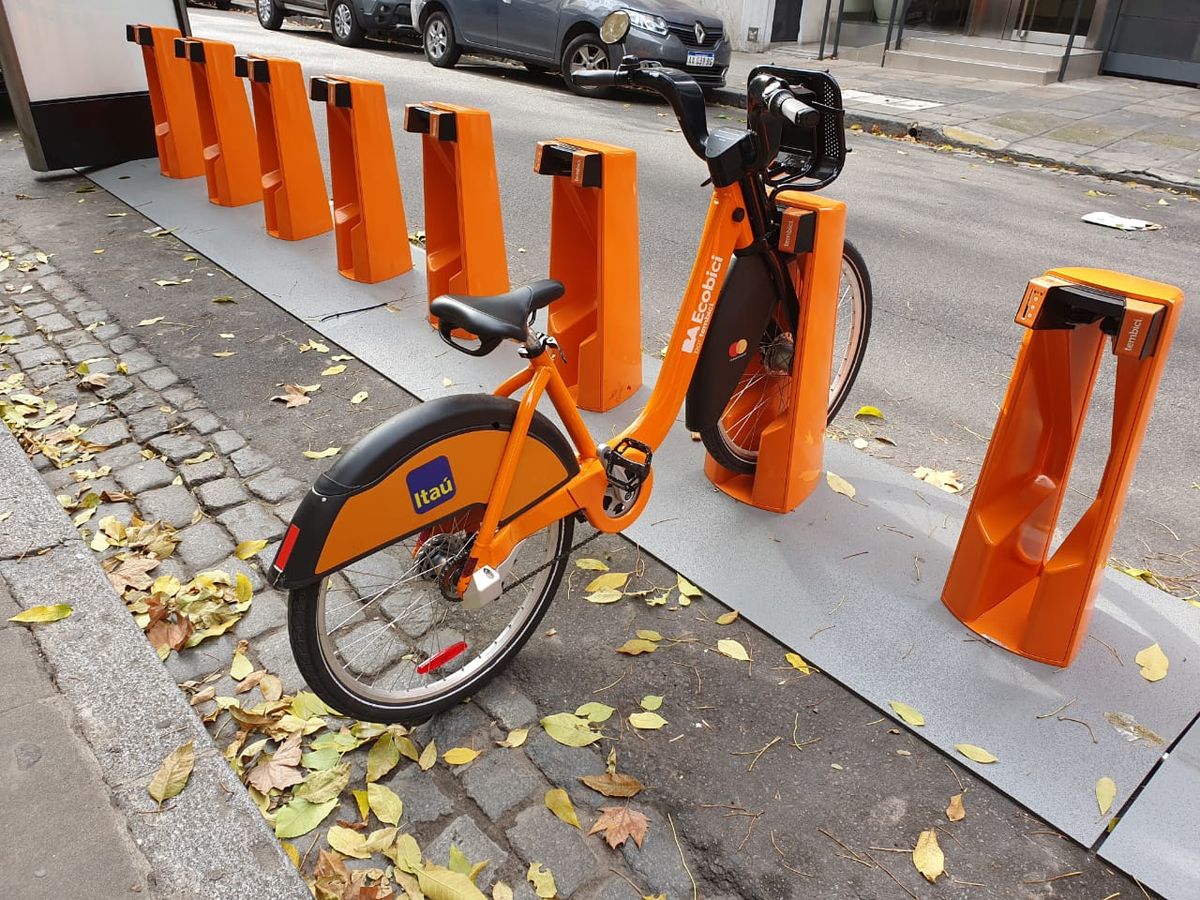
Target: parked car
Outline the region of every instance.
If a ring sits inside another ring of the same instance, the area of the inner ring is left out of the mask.
[[[607,89],[577,85],[570,74],[579,69],[614,68],[625,53],[685,70],[705,88],[724,86],[731,50],[721,19],[680,0],[625,0],[637,4],[630,8],[619,0],[412,0],[413,21],[422,35],[426,58],[437,67],[452,67],[466,49],[517,60],[533,71],[559,71],[568,87],[576,93],[591,96],[605,93]],[[610,46],[600,41],[600,24],[609,13],[622,8],[629,14],[631,27],[623,42]]]
[[[259,22],[265,29],[278,30],[289,15],[304,15],[328,19],[334,40],[344,46],[358,46],[369,36],[397,36],[413,30],[409,0],[255,0],[255,8]]]

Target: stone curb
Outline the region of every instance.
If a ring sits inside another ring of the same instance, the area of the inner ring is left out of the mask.
[[[941,126],[909,121],[894,117],[847,109],[845,113],[846,125],[859,125],[863,130],[882,134],[892,137],[912,137],[921,143],[934,146],[949,145],[956,148],[968,149],[991,158],[1053,166],[1073,173],[1089,175],[1109,180],[1132,182],[1155,188],[1166,189],[1200,197],[1200,179],[1179,179],[1167,173],[1158,173],[1148,170],[1131,170],[1115,167],[1086,165],[1052,156],[990,146],[965,139],[961,133],[966,129],[954,128],[958,134],[949,133]],[[712,90],[711,97],[716,103],[745,110],[746,94],[744,89],[725,87]]]
[[[0,574],[15,601],[24,607],[51,602],[68,602],[75,610],[69,619],[31,631],[49,665],[58,689],[73,708],[75,725],[91,748],[115,806],[126,819],[131,837],[143,853],[161,896],[218,900],[310,898],[307,888],[170,675],[163,666],[70,521],[7,429],[0,428],[0,478],[6,493],[16,492],[21,502],[8,533],[18,536],[0,543]],[[145,790],[163,757],[189,740],[194,742],[197,763],[185,791],[159,809]],[[212,851],[220,847],[219,866]]]

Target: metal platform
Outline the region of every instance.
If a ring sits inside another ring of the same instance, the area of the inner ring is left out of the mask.
[[[1105,713],[1125,713],[1171,744],[1190,727],[1200,710],[1200,618],[1191,606],[1116,572],[1105,574],[1087,642],[1075,663],[1065,671],[1025,660],[981,641],[943,609],[939,596],[967,504],[839,442],[826,442],[826,466],[857,487],[856,503],[821,486],[797,511],[781,517],[738,504],[716,491],[701,474],[703,451],[679,424],[655,458],[656,487],[648,509],[626,534],[651,553],[891,716],[887,701],[900,700],[921,710],[928,724],[915,732],[1085,846],[1104,839],[1109,818],[1098,813],[1093,787],[1100,776],[1113,777],[1120,792],[1112,813],[1124,816],[1100,854],[1148,884],[1182,897],[1200,895],[1200,847],[1191,813],[1200,803],[1200,766],[1174,757],[1156,770],[1166,747],[1127,739],[1106,722]],[[294,244],[270,239],[263,230],[258,206],[224,210],[207,203],[202,181],[175,182],[162,178],[153,159],[90,174],[93,180],[373,368],[422,400],[451,393],[490,390],[520,364],[515,355],[501,351],[479,360],[449,350],[426,323],[422,254],[413,273],[373,286],[355,284],[337,275],[331,234]],[[1133,656],[1158,641],[1171,659],[1170,676],[1154,685],[1140,678]],[[601,439],[628,421],[649,395],[645,387],[614,413],[586,416]],[[958,742],[982,746],[1000,758],[994,765],[976,765],[954,752]],[[1069,715],[1091,727],[1042,716],[1073,700]],[[657,376],[658,360],[645,359],[648,383]],[[1149,782],[1128,809],[1121,809],[1149,777]],[[754,568],[729,566],[731,559],[752,561]]]

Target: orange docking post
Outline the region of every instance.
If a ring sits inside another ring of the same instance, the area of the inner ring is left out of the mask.
[[[137,24],[125,26],[127,40],[141,47],[149,91],[161,172],[166,177],[182,179],[195,177],[205,173],[203,148],[194,92],[187,63],[175,56],[174,43],[182,34],[175,28]]]
[[[1176,287],[1110,271],[1086,268],[1059,268],[1029,282],[1015,321],[1027,328],[941,597],[951,612],[975,632],[1021,656],[1061,667],[1069,665],[1083,642],[1182,305],[1183,295]],[[1094,500],[1052,555],[1051,544],[1104,351],[1110,340],[1117,363],[1109,455]]]
[[[333,227],[328,195],[303,75],[299,62],[290,59],[241,54],[234,59],[234,74],[249,80],[253,105],[266,230],[271,236],[285,240],[301,240],[327,232]]]
[[[261,178],[259,173],[255,131],[244,86],[235,74],[234,60],[236,52],[233,44],[221,41],[179,37],[174,43],[176,57],[189,61],[200,128],[209,199],[214,204],[232,207],[257,202],[262,198]]]
[[[637,391],[642,382],[636,153],[632,150],[599,142],[571,139],[538,142],[533,170],[553,177],[549,277],[565,284],[565,295],[548,309],[549,331],[563,348],[562,373],[579,406],[592,411],[609,411]]]
[[[326,103],[338,263],[340,275],[366,284],[382,281],[412,270],[413,263],[383,83],[344,76],[324,76],[311,79],[311,99]]]
[[[404,131],[422,134],[427,295],[430,300],[444,294],[488,295],[508,292],[509,278],[490,115],[487,111],[442,103],[432,102],[406,105]]]
[[[791,334],[789,379],[770,378],[760,354],[751,351],[751,360],[737,387],[736,399],[724,413],[725,427],[731,430],[751,417],[758,431],[757,463],[752,475],[730,472],[710,456],[705,458],[704,473],[720,491],[740,501],[773,512],[788,513],[806,499],[821,481],[837,308],[842,265],[846,211],[845,203],[812,193],[784,191],[775,200],[786,207],[779,239],[780,250],[788,256],[787,268],[799,300],[799,319],[793,331],[791,323],[778,323],[781,333]],[[743,340],[739,352],[748,351]]]

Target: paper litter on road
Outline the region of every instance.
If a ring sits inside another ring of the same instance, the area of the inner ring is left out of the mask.
[[[1142,220],[1124,217],[1101,211],[1097,211],[1082,216],[1082,221],[1124,231],[1159,230],[1162,225]]]

